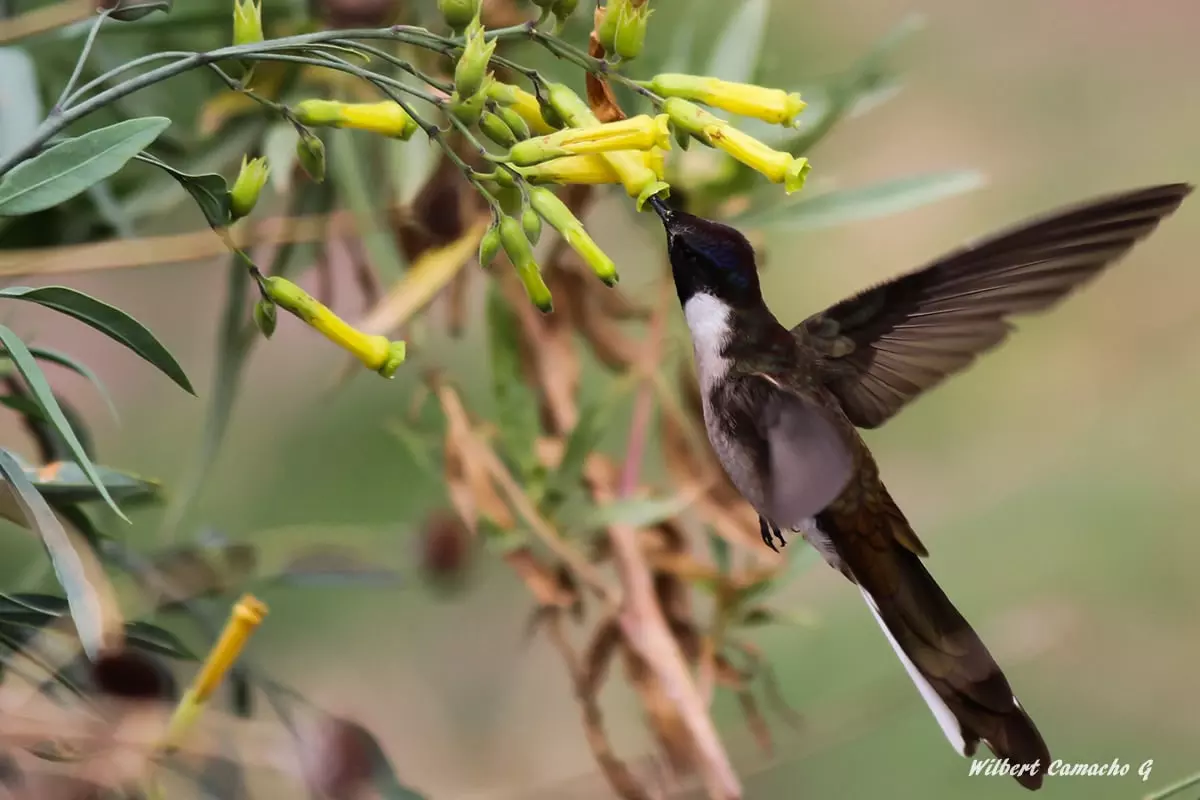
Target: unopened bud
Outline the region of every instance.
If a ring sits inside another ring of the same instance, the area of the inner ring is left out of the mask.
[[[516,86],[498,81],[493,81],[486,84],[485,91],[489,100],[493,100],[497,105],[509,108],[522,118],[533,135],[542,135],[553,132],[555,129],[543,115],[542,108],[536,96]]]
[[[306,129],[300,128],[296,149],[297,162],[310,179],[317,183],[323,183],[326,172],[326,151],[322,140],[314,134]]]
[[[479,130],[493,142],[502,147],[510,148],[518,143],[516,136],[500,116],[484,109],[478,124]]]
[[[516,165],[529,166],[563,156],[592,154],[624,150],[648,150],[654,147],[670,148],[670,130],[666,114],[652,117],[645,114],[614,122],[569,128],[544,136],[524,141],[512,147],[508,158]]]
[[[518,140],[524,140],[529,138],[531,134],[530,129],[524,118],[511,108],[506,106],[497,106],[495,112],[506,124]]]
[[[461,123],[469,127],[477,124],[481,117],[487,97],[482,91],[464,100],[456,91],[452,96],[449,109],[451,114]]]
[[[537,244],[540,238],[542,227],[542,220],[538,213],[531,207],[526,207],[522,213],[521,219],[521,223],[527,238],[533,244]]]
[[[269,298],[260,298],[256,303],[253,310],[253,318],[256,326],[266,339],[270,339],[275,331],[277,324],[277,307]]]
[[[250,214],[256,204],[260,194],[269,177],[269,167],[265,158],[248,159],[244,156],[242,164],[233,186],[229,192],[229,198],[231,217],[231,221],[235,221]]]
[[[614,40],[614,51],[622,60],[631,60],[637,58],[643,50],[649,17],[653,13],[648,3],[644,3],[640,6],[626,5],[618,22]]]
[[[530,299],[538,309],[547,314],[553,310],[552,298],[549,290],[541,276],[539,268],[534,258],[532,247],[521,224],[513,217],[505,216],[500,224],[500,235],[502,246],[516,270]]]
[[[156,11],[170,12],[172,5],[172,0],[154,0],[150,3],[143,0],[101,0],[95,5],[99,9],[115,9],[108,15],[112,19],[124,22],[131,22],[136,21],[147,15]]]
[[[481,0],[438,0],[437,6],[449,26],[457,32],[463,31],[479,13],[481,5]]]
[[[466,44],[456,66],[454,75],[455,91],[462,97],[472,97],[480,91],[492,56],[497,45],[496,41],[487,42],[482,24],[472,24],[468,29]]]
[[[500,233],[498,225],[494,222],[484,234],[480,242],[478,257],[479,266],[487,268],[495,258],[498,253],[501,246]]]
[[[233,45],[240,45],[255,44],[264,40],[261,12],[261,0],[234,0],[233,25]]]
[[[595,31],[599,42],[604,48],[607,53],[615,53],[615,40],[620,19],[626,8],[632,6],[631,0],[608,0],[604,9],[604,14]]]

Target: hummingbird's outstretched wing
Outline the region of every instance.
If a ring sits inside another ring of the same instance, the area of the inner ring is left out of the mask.
[[[807,319],[796,328],[825,356],[826,381],[854,425],[870,429],[883,423],[915,397],[971,363],[976,356],[1004,341],[1011,327],[1007,317],[1046,310],[1122,256],[1178,207],[1193,188],[1186,184],[1167,184],[1108,196],[1045,215],[955,251],[922,268],[865,291]]]

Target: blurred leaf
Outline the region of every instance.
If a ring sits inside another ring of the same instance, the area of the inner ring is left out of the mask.
[[[177,659],[194,661],[199,660],[197,655],[174,634],[167,630],[151,623],[136,621],[127,624],[125,628],[128,643],[145,652],[172,657]]]
[[[0,48],[0,93],[0,158],[5,158],[32,139],[43,117],[43,109],[38,87],[36,67],[25,50],[17,47]]]
[[[132,351],[157,368],[190,394],[196,393],[177,361],[146,327],[123,311],[88,295],[65,286],[46,286],[42,287],[8,287],[0,290],[0,296],[37,303],[74,318],[103,333]]]
[[[286,195],[291,191],[297,158],[296,150],[300,137],[295,127],[287,122],[279,122],[269,126],[263,140],[262,154],[270,166],[269,183],[277,194]]]
[[[77,503],[98,500],[97,491],[78,464],[71,462],[57,461],[38,467],[22,463],[22,467],[28,480],[52,503]],[[161,491],[161,485],[157,482],[140,477],[135,474],[99,465],[94,468],[112,497],[118,500],[136,500],[156,497]]]
[[[121,167],[152,142],[171,124],[166,117],[145,117],[120,122],[59,143],[16,166],[0,180],[0,216],[17,216],[31,213],[55,206],[80,194],[93,185],[117,172]]]
[[[147,153],[140,153],[135,157],[141,161],[159,167],[172,176],[189,194],[199,207],[210,227],[217,228],[227,226],[230,221],[230,208],[229,189],[224,177],[214,173],[195,175],[183,172]]]
[[[746,228],[773,228],[791,230],[807,230],[886,216],[905,211],[978,188],[986,182],[977,171],[954,171],[911,176],[853,189],[836,190],[812,197],[804,197],[733,217],[728,224]]]
[[[489,352],[493,393],[497,408],[496,417],[504,456],[516,463],[519,476],[528,478],[537,462],[534,445],[541,431],[536,398],[524,378],[520,348],[520,323],[516,315],[506,302],[499,286],[489,286],[487,312],[489,336]]]
[[[710,550],[712,554],[714,562],[719,572],[725,576],[729,573],[731,562],[731,549],[728,541],[724,538],[714,533],[710,533],[709,538]]]
[[[630,499],[620,500],[589,510],[580,526],[586,530],[594,530],[614,525],[627,525],[637,528],[649,527],[659,524],[680,514],[694,502],[690,497],[674,497],[665,499]]]
[[[116,11],[111,14],[112,18],[123,22],[131,22],[139,20],[148,15],[157,11],[169,13],[171,9],[171,0],[117,0],[115,5]]]
[[[698,62],[696,40],[699,22],[707,18],[712,4],[710,0],[691,0],[683,19],[679,21],[671,41],[669,53],[661,65],[656,68],[656,72],[700,74],[704,66]],[[656,48],[652,48],[646,55],[653,59]]]
[[[703,74],[734,82],[752,82],[759,62],[770,11],[770,0],[745,0],[728,20],[709,60],[708,65]]]
[[[0,450],[0,474],[4,475],[31,528],[41,536],[66,595],[72,618],[85,651],[92,660],[109,648],[114,630],[119,630],[123,623],[113,590],[95,556],[82,537],[72,537],[62,525],[46,501],[26,478],[19,462],[6,450]]]
[[[400,328],[437,296],[472,259],[476,254],[480,241],[490,222],[490,217],[474,222],[460,237],[445,246],[428,248],[413,262],[404,274],[356,326],[365,332],[376,334],[387,334]]]
[[[610,395],[607,399],[603,398],[591,402],[582,409],[575,425],[567,439],[559,466],[548,478],[543,496],[546,513],[550,514],[579,486],[587,456],[596,448],[607,427],[617,396]]]
[[[330,131],[330,173],[339,194],[345,200],[351,211],[369,263],[379,277],[390,282],[400,277],[405,272],[405,262],[391,236],[386,234],[382,222],[378,198],[372,196],[370,188],[377,184],[358,147],[374,144],[370,140],[354,138],[352,131],[342,129]]]
[[[98,375],[85,365],[65,353],[52,349],[34,346],[30,346],[29,350],[36,359],[49,362],[64,367],[73,371],[90,381],[95,387],[114,418],[118,418],[118,413],[109,393]]]
[[[397,572],[379,567],[367,550],[356,552],[352,549],[333,545],[311,547],[294,555],[274,578],[277,582],[295,585],[392,585],[399,582],[400,577]]]
[[[81,443],[63,413],[39,366],[20,338],[7,327],[0,325],[0,342],[7,350],[34,397],[53,426],[71,451],[79,465],[103,498],[123,520],[128,521],[105,487]],[[22,471],[21,479],[24,483],[29,484]]]

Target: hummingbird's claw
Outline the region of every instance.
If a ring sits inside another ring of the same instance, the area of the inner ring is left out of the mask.
[[[786,546],[787,543],[779,529],[768,522],[765,518],[759,515],[760,529],[760,535],[763,541],[769,548],[778,553],[779,550],[775,543],[775,539],[778,539],[780,546]]]

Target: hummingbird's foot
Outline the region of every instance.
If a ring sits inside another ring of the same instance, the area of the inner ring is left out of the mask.
[[[780,530],[768,522],[765,518],[759,515],[760,529],[760,535],[764,543],[775,552],[779,552],[774,540],[777,539],[780,546],[786,546],[787,543]]]

